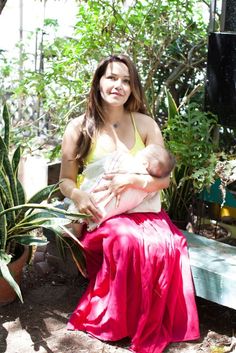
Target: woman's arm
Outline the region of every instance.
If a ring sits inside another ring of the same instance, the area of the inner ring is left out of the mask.
[[[79,165],[76,159],[77,152],[76,149],[77,142],[79,135],[79,127],[80,125],[78,120],[74,118],[67,126],[63,137],[61,149],[61,157],[60,182],[60,189],[64,196],[68,197],[68,198],[72,199],[72,193],[74,188],[76,188],[76,182]]]
[[[93,196],[77,188],[77,178],[79,166],[76,158],[77,154],[77,144],[80,133],[82,118],[82,116],[71,121],[66,128],[63,138],[62,145],[61,169],[60,172],[60,189],[63,195],[67,197],[73,201],[78,209],[80,213],[91,215],[93,220],[99,220],[101,214],[96,206]]]

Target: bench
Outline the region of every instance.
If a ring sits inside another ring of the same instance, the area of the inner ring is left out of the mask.
[[[196,295],[200,297],[208,300],[228,307],[236,310],[236,247],[219,242],[196,234],[183,231],[183,232],[187,239],[191,266]]]

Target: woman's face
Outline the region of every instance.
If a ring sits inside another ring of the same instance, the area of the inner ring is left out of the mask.
[[[117,107],[125,104],[129,97],[131,92],[130,83],[130,77],[128,67],[124,63],[120,62],[113,62],[108,64],[105,74],[101,77],[100,82],[100,93],[104,103],[107,105]]]

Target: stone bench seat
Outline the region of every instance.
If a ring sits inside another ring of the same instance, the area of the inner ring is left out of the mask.
[[[236,247],[219,242],[196,234],[183,231],[183,232],[187,239],[192,273],[195,288],[197,296],[228,307],[231,308],[236,309]]]

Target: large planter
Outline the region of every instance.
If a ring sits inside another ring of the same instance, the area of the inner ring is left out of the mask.
[[[20,285],[22,276],[23,269],[28,259],[29,255],[29,247],[25,246],[22,255],[16,260],[8,265],[10,271],[16,282]],[[0,306],[4,305],[9,304],[15,300],[17,296],[15,292],[11,286],[1,277],[0,278]]]

